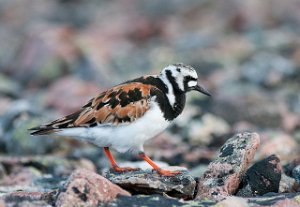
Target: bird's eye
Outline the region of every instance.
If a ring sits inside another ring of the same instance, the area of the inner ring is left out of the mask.
[[[186,79],[188,81],[192,81],[190,80],[194,81],[198,81],[196,80],[198,79],[191,76],[187,76]]]

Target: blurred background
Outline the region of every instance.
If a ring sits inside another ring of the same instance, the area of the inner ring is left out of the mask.
[[[102,90],[124,81],[147,74],[155,74],[168,64],[181,62],[195,67],[199,75],[199,80],[214,96],[210,99],[192,92],[188,96],[188,102],[183,113],[168,130],[146,144],[146,152],[153,158],[170,164],[188,167],[197,176],[217,154],[219,148],[234,132],[255,131],[261,135],[262,141],[256,160],[263,158],[271,154],[277,154],[283,161],[292,159],[299,154],[300,132],[300,1],[296,0],[232,0],[222,1],[212,0],[186,1],[132,0],[115,1],[101,0],[55,0],[51,1],[29,0],[1,0],[0,5],[0,159],[5,167],[0,167],[0,172],[11,171],[7,166],[13,161],[7,155],[16,155],[25,159],[18,162],[30,162],[37,170],[63,174],[80,165],[91,166],[101,170],[109,165],[100,148],[65,138],[49,136],[39,137],[31,137],[27,129],[73,112]],[[128,160],[135,161],[135,156],[126,155]],[[29,156],[35,156],[35,161],[26,160]],[[51,162],[36,161],[50,158]],[[61,157],[58,164],[56,157]]]

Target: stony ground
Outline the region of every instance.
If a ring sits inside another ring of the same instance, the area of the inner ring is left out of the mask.
[[[75,0],[35,1],[10,0],[0,2],[0,198],[0,206],[195,206],[300,206],[300,147],[300,3],[295,0],[277,0],[263,1],[259,0],[197,1],[172,1],[167,4],[163,1],[130,0],[122,1]],[[118,174],[108,170],[109,164],[101,149],[70,139],[48,136],[30,137],[26,129],[74,111],[100,91],[125,80],[146,74],[158,73],[165,65],[177,62],[189,64],[197,69],[199,80],[214,96],[210,99],[194,93],[189,94],[188,102],[183,114],[168,130],[144,145],[146,152],[163,167],[175,169],[181,168],[182,174],[173,178],[160,176],[150,170],[147,165],[131,155],[115,154],[121,165],[140,167],[144,170],[132,173]]]

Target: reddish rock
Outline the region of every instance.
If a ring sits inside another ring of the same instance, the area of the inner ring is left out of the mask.
[[[262,135],[262,141],[260,149],[258,153],[260,159],[264,159],[264,158],[273,154],[276,154],[282,161],[285,160],[289,160],[293,157],[297,156],[297,155],[299,151],[299,146],[295,140],[289,135],[285,133],[274,133],[276,134],[271,133],[267,133]]]
[[[225,199],[219,202],[215,205],[213,206],[228,207],[298,207],[300,206],[299,199],[299,193],[287,193],[285,194],[275,194],[271,196],[263,196],[251,198],[244,198],[233,196],[226,197]]]
[[[223,146],[217,159],[209,164],[208,168],[201,178],[199,180],[198,191],[196,199],[200,199],[207,198],[212,199],[219,200],[227,196],[234,194],[237,190],[242,178],[254,156],[257,149],[260,143],[260,136],[256,133],[242,133],[234,136],[228,140]]]
[[[49,88],[47,96],[46,103],[49,106],[54,107],[62,114],[66,114],[71,113],[77,110],[89,100],[97,94],[101,92],[100,88],[96,84],[71,77],[66,77],[58,80],[52,84]]]
[[[100,203],[107,202],[111,201],[116,198],[117,195],[122,194],[120,195],[130,196],[130,193],[122,189],[118,186],[112,183],[105,178],[91,171],[81,169],[76,171],[72,173],[64,187],[59,194],[56,202],[56,206],[60,207],[69,206],[96,206]]]
[[[22,185],[26,185],[31,184],[33,179],[38,176],[40,176],[40,172],[37,170],[33,168],[29,168],[23,167],[25,168],[18,169],[18,171],[14,172],[7,176],[6,176],[1,180],[0,181],[0,186],[7,186]]]

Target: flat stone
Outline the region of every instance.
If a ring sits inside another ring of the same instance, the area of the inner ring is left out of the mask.
[[[55,197],[56,191],[52,191],[50,192],[16,192],[10,193],[2,197],[2,201],[3,201],[5,207],[17,207],[21,206],[32,207],[48,207],[53,206],[54,199]],[[1,205],[1,201],[0,203],[0,207]]]
[[[99,207],[115,207],[119,206],[134,207],[140,206],[147,207],[166,206],[170,206],[195,207],[269,207],[273,206],[280,207],[300,207],[300,193],[286,193],[284,194],[276,194],[261,196],[253,198],[246,198],[234,196],[229,196],[220,201],[219,202],[207,199],[185,201],[181,199],[173,199],[165,196],[157,195],[135,195],[130,197],[124,196],[119,196],[114,200],[112,202],[99,204]]]
[[[163,169],[172,170],[181,170],[183,173],[175,176],[164,176],[159,174],[155,171],[149,170],[151,169],[146,170],[142,170],[130,172],[120,173],[115,172],[111,171],[106,172],[105,177],[114,183],[131,192],[136,193],[152,194],[156,193],[160,194],[164,193],[174,197],[183,198],[192,198],[194,194],[195,186],[196,188],[196,183],[195,179],[191,176],[187,170],[182,170],[183,168],[172,167],[168,167]]]
[[[100,205],[100,207],[118,207],[116,206],[124,207],[136,207],[140,206],[147,207],[157,207],[164,206],[181,207],[179,206],[186,207],[206,207],[213,206],[217,203],[214,201],[207,200],[197,201],[184,201],[181,199],[179,200],[156,194],[157,195],[136,195],[129,197],[122,196],[118,196],[115,200],[109,203],[105,203]]]
[[[80,169],[73,172],[66,183],[60,191],[56,201],[55,206],[59,207],[78,206],[96,206],[101,203],[112,201],[114,199],[119,195],[130,196],[130,193],[122,189],[105,178],[91,171],[83,169]]]
[[[243,176],[248,168],[248,167],[251,162],[260,143],[260,136],[256,133],[240,133],[227,140],[225,144],[223,145],[217,158],[217,159],[210,163],[206,171],[199,180],[198,191],[196,198],[197,199],[209,198],[210,199],[220,200],[230,195],[233,195],[237,190],[239,186]]]

